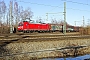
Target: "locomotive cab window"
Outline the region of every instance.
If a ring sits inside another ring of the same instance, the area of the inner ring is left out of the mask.
[[[23,26],[23,24],[21,23],[17,26]]]

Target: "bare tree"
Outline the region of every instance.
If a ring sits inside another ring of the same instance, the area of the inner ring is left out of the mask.
[[[19,21],[18,16],[19,11],[18,8],[18,3],[16,1],[14,4],[14,9],[15,21],[16,26]]]
[[[3,16],[4,19],[3,20],[5,20],[5,15],[6,11],[6,5],[4,1],[1,1],[0,4],[0,23],[2,23],[1,19],[2,19]]]
[[[28,9],[24,10],[20,13],[20,15],[22,19],[23,20],[27,19],[31,19],[33,15],[33,13],[30,9],[29,7]]]
[[[4,1],[2,1],[1,4],[2,13],[5,13],[6,11],[6,5]]]
[[[36,21],[36,23],[43,23],[42,18],[40,17],[38,17]]]
[[[7,26],[9,26],[9,12],[7,12],[6,19]]]
[[[53,24],[57,24],[57,20],[55,18],[51,20],[52,25]]]

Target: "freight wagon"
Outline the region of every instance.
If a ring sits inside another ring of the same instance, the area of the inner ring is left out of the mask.
[[[62,31],[63,25],[57,24],[50,24],[51,28],[50,31],[55,32],[57,31],[60,32]]]

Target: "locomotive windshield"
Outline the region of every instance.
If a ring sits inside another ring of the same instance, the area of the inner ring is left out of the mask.
[[[23,26],[23,23],[19,23],[18,27],[19,26]]]

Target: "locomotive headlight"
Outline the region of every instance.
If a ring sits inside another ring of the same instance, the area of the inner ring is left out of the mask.
[[[20,28],[19,26],[18,28]]]
[[[20,26],[17,28],[22,29],[23,29],[23,26]]]

